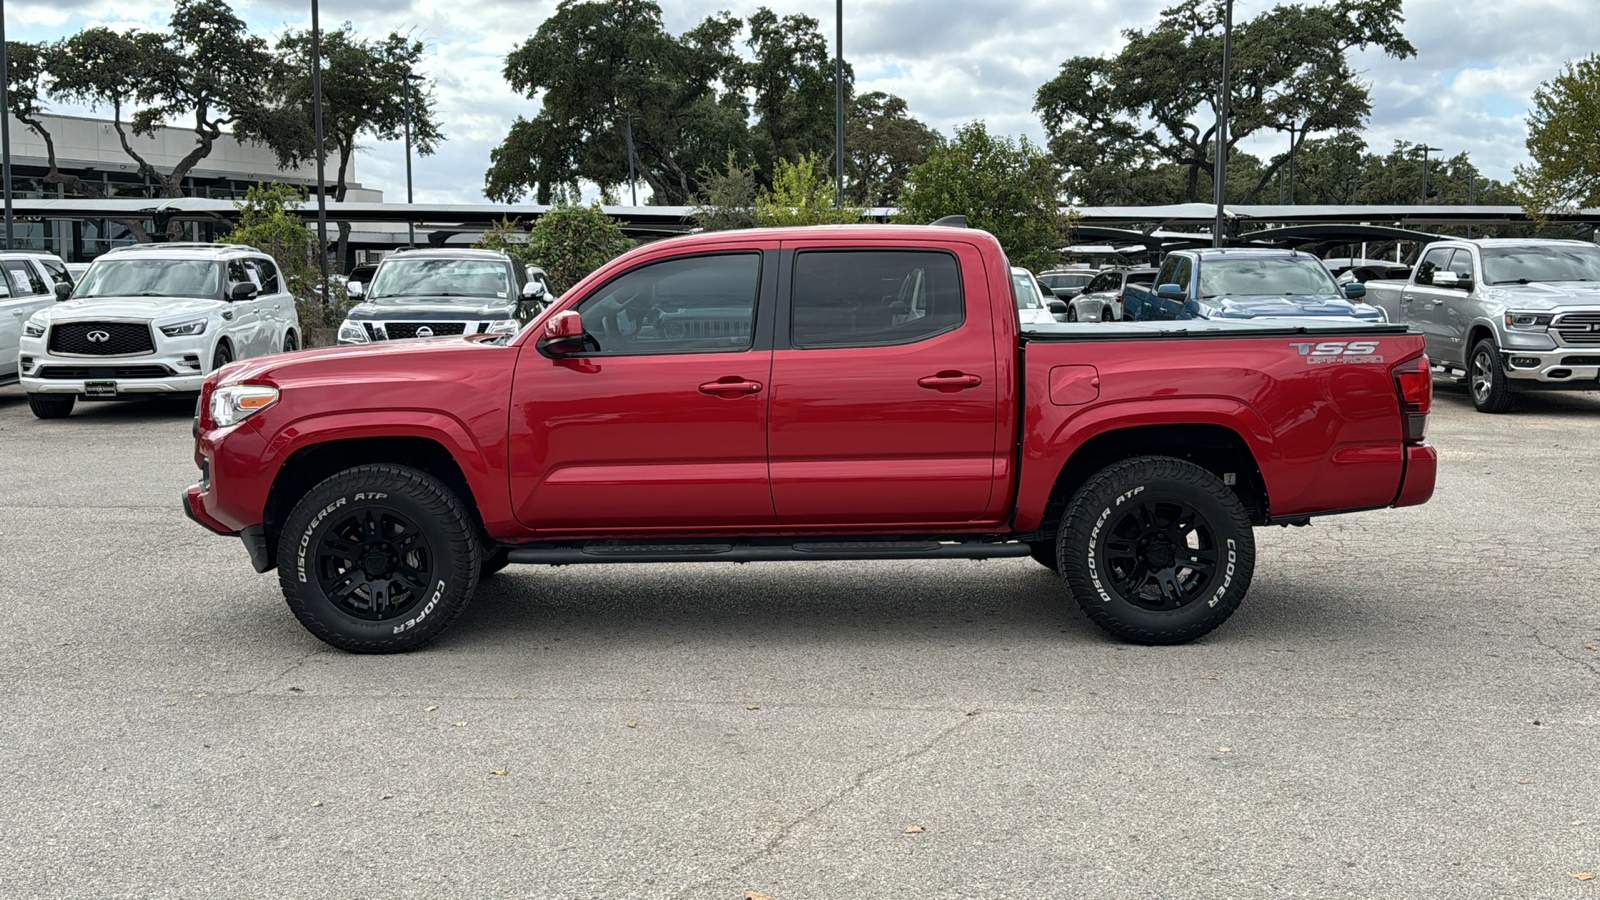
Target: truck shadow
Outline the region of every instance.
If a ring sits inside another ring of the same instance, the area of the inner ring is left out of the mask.
[[[1517,395],[1515,405],[1509,415],[1514,416],[1519,413],[1531,413],[1555,416],[1591,416],[1600,413],[1600,390],[1592,391],[1549,391],[1527,392]],[[1468,387],[1454,379],[1436,375],[1433,381],[1435,404],[1441,406],[1446,404],[1476,414]]]

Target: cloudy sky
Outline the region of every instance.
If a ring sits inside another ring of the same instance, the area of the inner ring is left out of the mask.
[[[883,90],[905,97],[914,116],[947,133],[959,123],[984,118],[992,130],[1043,140],[1043,130],[1032,111],[1034,91],[1071,55],[1116,53],[1123,29],[1152,25],[1168,0],[845,0],[845,56],[856,69],[858,91]],[[1563,63],[1600,48],[1600,22],[1592,0],[1519,0],[1465,5],[1458,0],[1405,0],[1405,33],[1419,51],[1413,59],[1394,61],[1375,54],[1357,57],[1357,67],[1372,86],[1373,113],[1368,134],[1371,149],[1384,150],[1395,140],[1427,141],[1453,155],[1464,150],[1489,177],[1505,180],[1524,157],[1525,114],[1535,87],[1558,72]],[[436,79],[441,117],[448,139],[436,156],[416,162],[418,201],[479,202],[489,153],[517,115],[537,112],[533,104],[509,91],[500,74],[505,54],[527,38],[555,6],[555,0],[320,0],[324,28],[348,20],[368,34],[410,29],[428,45],[427,74]],[[66,36],[87,25],[163,28],[171,6],[164,3],[132,4],[115,0],[5,0],[6,34],[12,40],[45,40]],[[742,16],[765,4],[781,14],[802,12],[819,19],[832,40],[835,3],[825,0],[660,0],[668,29],[677,34],[720,9]],[[373,144],[357,159],[358,178],[365,186],[383,189],[389,199],[404,199],[403,148],[396,144]],[[261,33],[309,25],[309,0],[236,0],[235,9]],[[1275,6],[1279,0],[1236,0],[1236,20]],[[1267,143],[1244,148],[1265,156],[1281,149]]]

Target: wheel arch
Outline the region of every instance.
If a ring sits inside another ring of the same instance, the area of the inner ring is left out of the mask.
[[[420,436],[347,437],[311,444],[295,450],[280,467],[269,491],[263,512],[268,567],[274,566],[278,539],[283,523],[297,502],[317,484],[340,471],[366,464],[390,464],[411,467],[432,475],[454,492],[472,516],[480,535],[485,533],[484,519],[476,496],[467,477],[450,451],[439,441]]]

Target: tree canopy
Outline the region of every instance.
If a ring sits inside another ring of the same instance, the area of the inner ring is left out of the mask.
[[[1047,153],[1024,136],[1020,139],[991,135],[982,121],[958,127],[953,140],[936,144],[928,153],[926,161],[911,170],[900,203],[897,221],[924,225],[948,215],[966,215],[970,226],[994,233],[1014,264],[1040,271],[1055,263],[1066,240],[1070,217],[1062,212],[1058,192],[1058,171]]]
[[[1080,202],[1095,204],[1157,203],[1202,200],[1212,166],[1223,43],[1223,0],[1185,0],[1165,10],[1154,29],[1126,31],[1127,45],[1114,57],[1079,56],[1065,60],[1058,75],[1038,89],[1035,106],[1049,136],[1049,147],[1067,173],[1067,189]],[[1415,49],[1400,31],[1402,0],[1336,0],[1330,3],[1284,3],[1233,26],[1228,148],[1266,129],[1291,136],[1287,151],[1264,164],[1252,189],[1234,202],[1255,202],[1288,160],[1311,137],[1359,127],[1370,113],[1369,90],[1350,66],[1348,52],[1373,46],[1398,59],[1415,55]],[[1168,166],[1175,166],[1181,179],[1174,186]]]
[[[1592,55],[1567,64],[1553,79],[1542,84],[1534,94],[1533,107],[1528,116],[1529,135],[1526,144],[1532,163],[1517,168],[1516,175],[1521,203],[1531,214],[1540,217],[1552,212],[1600,205],[1600,148],[1595,139],[1595,125],[1600,119],[1600,56]]]

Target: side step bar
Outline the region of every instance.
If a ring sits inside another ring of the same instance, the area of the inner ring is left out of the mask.
[[[618,542],[610,541],[543,546],[512,546],[508,552],[508,562],[522,564],[563,565],[625,563],[863,560],[958,559],[1016,558],[1030,556],[1030,546],[1017,542],[984,542],[898,541],[809,541],[784,544],[735,542],[715,543]]]

